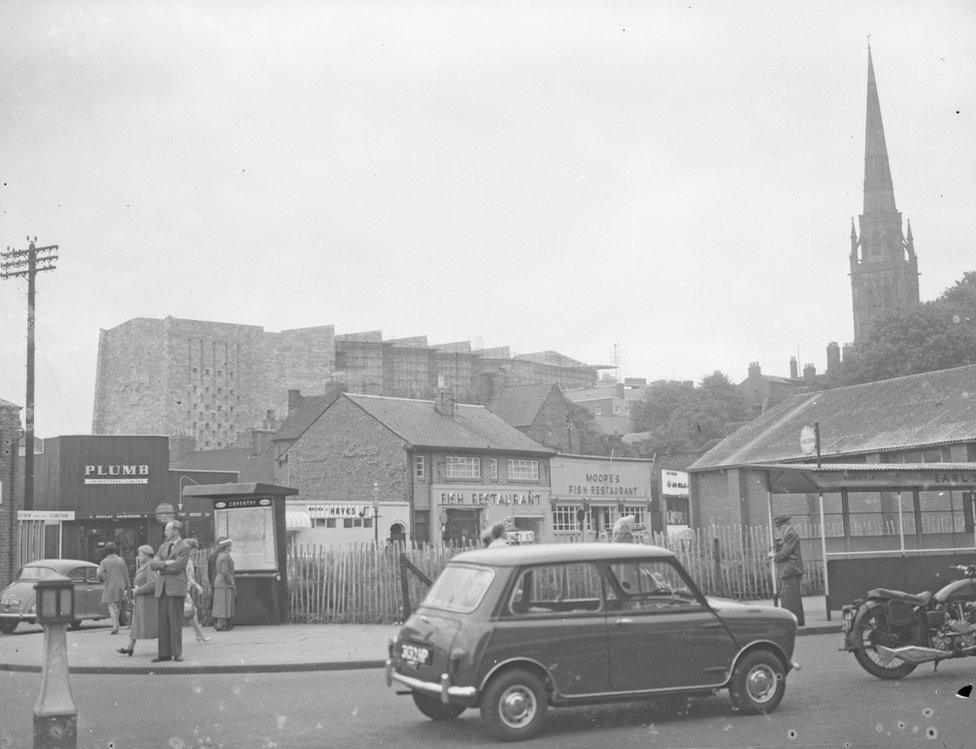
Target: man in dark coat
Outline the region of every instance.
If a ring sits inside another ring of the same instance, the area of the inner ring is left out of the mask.
[[[775,551],[771,553],[776,564],[778,577],[780,582],[780,597],[781,607],[788,609],[796,616],[799,626],[803,626],[805,622],[800,586],[801,578],[804,572],[799,536],[796,530],[790,522],[792,516],[785,514],[775,516],[774,521],[780,536],[775,542]]]

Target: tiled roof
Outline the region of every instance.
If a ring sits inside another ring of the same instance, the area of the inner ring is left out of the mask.
[[[822,457],[870,453],[895,448],[903,449],[976,440],[976,365],[972,365],[823,391],[792,396],[728,436],[688,468],[694,470],[809,459],[799,448],[801,427],[819,422]]]
[[[297,406],[291,410],[283,420],[274,435],[274,440],[294,440],[301,436],[310,425],[319,418],[335,398],[335,396],[323,395],[316,395],[312,396],[303,396]]]
[[[440,415],[435,411],[433,401],[345,393],[341,396],[353,402],[411,445],[420,447],[495,450],[552,455],[554,451],[539,444],[508,424],[483,406],[456,404],[453,416]]]
[[[511,426],[518,427],[528,427],[532,425],[538,415],[539,411],[556,385],[550,384],[529,384],[505,387],[500,393],[487,404],[487,408]]]

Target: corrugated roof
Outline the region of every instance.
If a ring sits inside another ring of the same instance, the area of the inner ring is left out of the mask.
[[[691,471],[744,465],[810,459],[800,450],[799,441],[801,428],[819,421],[822,457],[870,453],[895,448],[908,449],[926,446],[976,440],[976,365],[972,365],[817,392],[794,395],[729,435],[689,467]]]
[[[345,393],[341,396],[353,402],[411,445],[430,448],[497,450],[552,455],[556,452],[536,442],[505,422],[482,405],[457,404],[451,417],[435,412],[433,401]]]
[[[274,434],[274,440],[293,440],[302,435],[305,431],[328,407],[335,398],[335,395],[314,395],[312,396],[303,396],[297,406],[288,413]]]
[[[551,384],[526,384],[506,387],[494,398],[487,404],[487,408],[502,419],[508,424],[515,427],[528,427],[532,425],[537,417],[540,410],[555,386]]]

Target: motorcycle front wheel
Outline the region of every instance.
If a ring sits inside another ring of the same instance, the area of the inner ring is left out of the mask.
[[[914,671],[917,665],[896,657],[887,661],[877,650],[878,646],[895,648],[909,644],[901,641],[898,636],[890,631],[882,613],[876,608],[858,619],[854,625],[854,638],[856,643],[853,653],[859,665],[872,675],[878,678],[892,680],[902,679]]]

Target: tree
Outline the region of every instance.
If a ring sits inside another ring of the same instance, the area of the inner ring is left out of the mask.
[[[703,377],[697,388],[690,382],[668,382],[652,383],[642,400],[636,406],[633,418],[636,431],[649,432],[649,439],[643,443],[643,450],[660,455],[671,455],[699,450],[709,441],[726,435],[734,425],[747,419],[748,411],[744,399],[725,374],[717,371]]]
[[[594,417],[586,408],[579,404],[571,403],[570,408],[571,417],[579,431],[578,454],[587,455],[609,455],[609,445],[607,436],[596,425]]]
[[[976,272],[970,271],[935,300],[897,309],[878,317],[868,329],[863,339],[855,347],[853,361],[845,361],[843,384],[855,384],[976,363]]]

